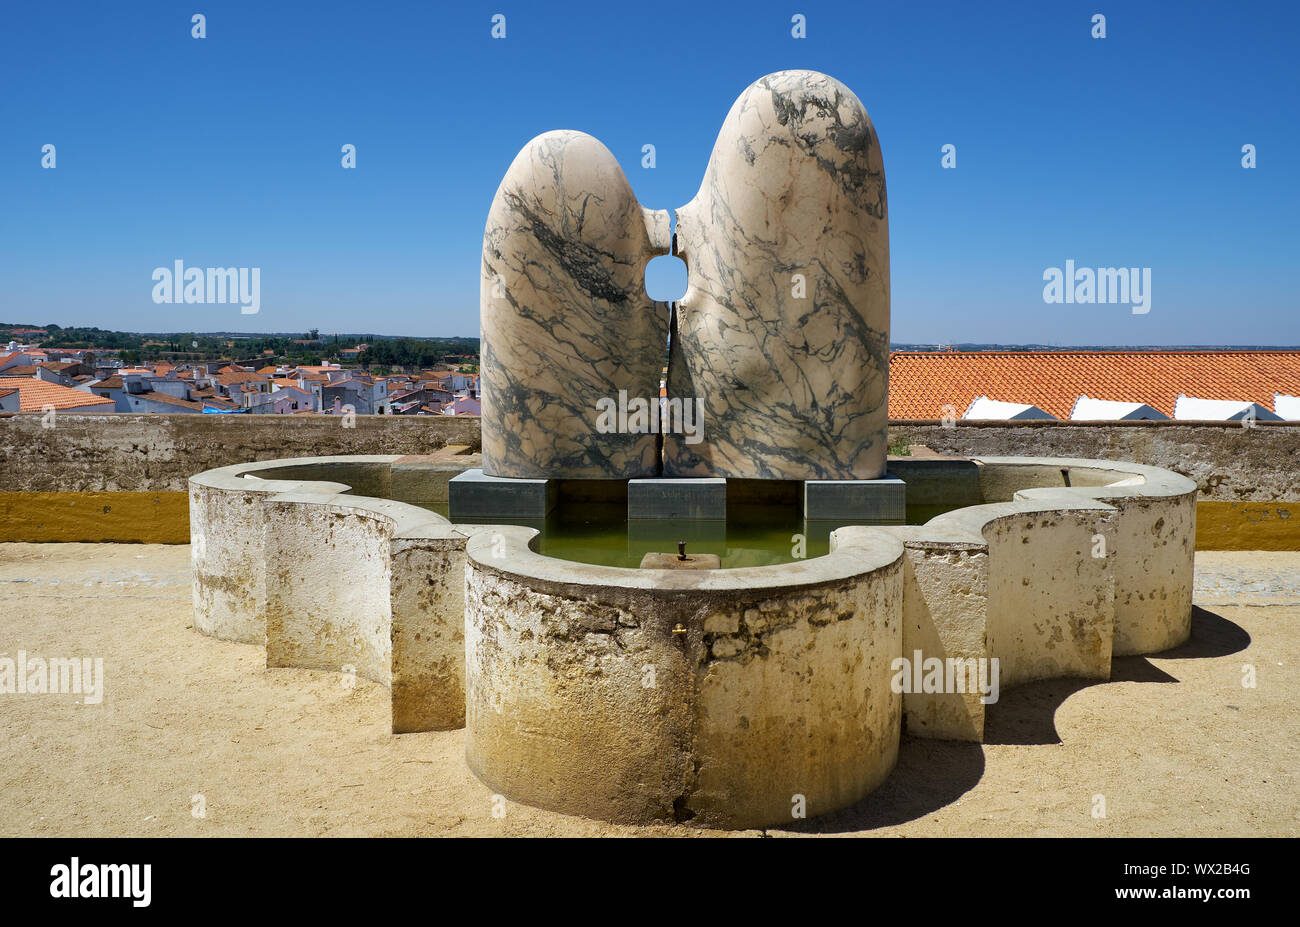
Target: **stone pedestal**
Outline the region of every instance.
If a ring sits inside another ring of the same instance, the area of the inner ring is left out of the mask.
[[[640,569],[700,570],[720,569],[721,565],[720,556],[713,554],[703,554],[687,555],[683,560],[679,555],[670,553],[651,552],[645,554],[640,564]]]
[[[868,480],[804,481],[804,518],[809,521],[835,521],[841,524],[904,524],[906,515],[905,499],[906,483],[891,473],[887,473],[882,478]]]
[[[726,519],[726,480],[721,478],[679,478],[675,479],[632,479],[628,485],[628,519]]]
[[[480,518],[494,519],[515,517],[544,518],[556,504],[558,487],[555,480],[506,478],[486,476],[481,469],[469,469],[448,481],[448,496],[450,517],[454,521],[465,521]]]

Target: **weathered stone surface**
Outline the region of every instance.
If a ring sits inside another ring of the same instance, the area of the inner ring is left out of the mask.
[[[43,427],[41,413],[0,414],[0,491],[187,491],[189,476],[207,470],[255,461],[302,456],[426,454],[450,444],[479,446],[479,418],[472,416],[355,416],[354,427],[344,427],[344,416],[327,415],[59,414],[52,429]],[[467,456],[465,466],[475,465]]]
[[[464,691],[465,537],[458,535],[444,538],[394,538],[391,547],[391,718],[393,733],[457,729],[464,726]]]
[[[362,509],[300,501],[289,494],[272,497],[264,503],[265,517],[266,666],[271,667],[300,667],[362,676],[387,686],[391,684],[391,564],[389,548],[392,521]]]
[[[975,459],[981,485],[990,501],[940,515],[923,525],[879,529],[904,540],[906,551],[904,581],[904,654],[941,659],[997,661],[999,689],[1033,680],[1060,677],[1109,678],[1112,656],[1159,652],[1183,643],[1190,633],[1196,486],[1188,479],[1158,468],[1094,460],[990,457]],[[905,693],[903,705],[908,732],[923,736],[982,741],[989,708],[974,691]],[[850,526],[832,534],[833,547],[875,530]]]
[[[1102,424],[1078,422],[986,423],[960,421],[947,428],[936,422],[891,422],[890,440],[920,443],[939,452],[969,457],[981,455],[1080,458],[1135,462],[1174,471],[1196,481],[1202,499],[1229,501],[1300,501],[1300,423],[1259,423],[1251,429],[1236,423],[1131,422]]]
[[[493,201],[484,235],[481,290],[483,450],[483,472],[496,477],[625,478],[654,475],[660,472],[656,434],[602,433],[598,428],[598,400],[618,399],[620,389],[648,403],[658,398],[668,330],[668,308],[650,299],[644,288],[644,268],[651,257],[668,252],[670,226],[667,212],[642,209],[615,158],[600,141],[577,131],[551,131],[532,140],[513,161]]]
[[[1000,661],[1000,686],[1007,687],[1031,681],[1063,677],[1109,679],[1115,625],[1113,564],[1105,557],[1093,557],[1091,552],[1098,536],[1113,547],[1115,526],[1114,510],[1104,506],[1068,508],[1000,515],[986,523],[982,531],[989,548],[987,644],[989,654]]]
[[[704,401],[704,440],[692,446],[671,433],[664,438],[665,473],[670,475],[828,480],[877,478],[884,472],[889,342],[888,213],[883,162],[877,136],[864,107],[847,87],[830,77],[810,71],[783,71],[764,77],[746,89],[733,106],[719,134],[699,194],[677,212],[676,251],[689,265],[689,290],[676,307],[668,395]]]
[[[816,816],[852,804],[881,782],[894,767],[902,702],[889,686],[889,666],[901,646],[901,544],[883,534],[863,539],[860,548],[783,567],[698,571],[625,570],[559,561],[531,552],[526,529],[505,527],[470,538],[467,608],[467,760],[480,779],[512,800],[613,821],[687,820],[708,826],[747,827],[793,822],[799,809]]]
[[[697,570],[716,569],[721,569],[721,558],[715,554],[695,554],[682,556],[678,554],[662,552],[649,552],[644,555],[640,564],[641,569]]]
[[[456,729],[464,724],[464,552],[469,530],[451,525],[439,515],[404,503],[343,493],[350,486],[325,478],[346,476],[362,485],[387,486],[387,472],[404,459],[393,455],[310,460],[294,459],[222,468],[193,476],[190,489],[195,629],[212,636],[266,645],[267,666],[291,666],[357,674],[390,687],[392,732]],[[268,474],[300,476],[297,480],[247,478]]]
[[[452,443],[479,445],[479,418],[471,416],[356,416],[356,429],[343,429],[334,416],[60,415],[56,429],[42,429],[40,413],[0,414],[0,492],[185,491],[190,474],[246,461],[315,454],[411,454]],[[946,429],[936,422],[893,422],[889,442],[909,441],[957,455],[987,454],[1104,459],[1142,463],[1183,474],[1197,481],[1201,499],[1228,502],[1300,502],[1300,423],[1259,423],[1256,427],[1172,422],[1101,423],[959,423]],[[932,486],[923,501],[945,502]],[[1287,521],[1292,505],[1272,519]],[[955,502],[965,505],[969,497],[965,491]],[[467,456],[466,467],[478,463]]]
[[[531,551],[529,528],[457,525],[405,504],[339,493],[340,483],[304,479],[317,472],[379,486],[398,456],[265,462],[201,474],[192,479],[196,627],[208,634],[255,641],[265,622],[268,664],[354,671],[391,686],[394,732],[468,725],[467,757],[476,774],[507,797],[553,809],[618,821],[683,820],[728,827],[775,825],[796,809],[813,816],[852,804],[881,782],[895,763],[901,717],[917,735],[982,740],[986,707],[979,691],[903,692],[893,686],[898,655],[998,663],[997,688],[1057,677],[1108,678],[1114,653],[1150,653],[1181,644],[1190,632],[1195,485],[1186,478],[1156,468],[1088,459],[974,458],[982,494],[997,501],[944,513],[921,526],[841,528],[832,534],[832,554],[795,564],[732,570],[615,569],[557,560]],[[243,479],[245,474],[298,475],[299,481]]]
[[[649,594],[623,604],[578,600],[545,592],[493,572],[474,570],[468,576],[466,632],[467,712],[466,759],[479,779],[511,799],[569,813],[616,821],[673,820],[674,803],[687,791],[693,771],[691,752],[693,669],[700,645],[698,633],[689,640],[670,633],[677,617],[668,610],[646,607]],[[647,666],[653,676],[646,686]]]

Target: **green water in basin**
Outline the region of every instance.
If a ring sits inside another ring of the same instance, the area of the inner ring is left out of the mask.
[[[626,503],[583,502],[559,505],[545,520],[501,519],[499,523],[527,525],[540,531],[536,551],[551,557],[590,564],[637,568],[646,552],[676,552],[678,540],[686,540],[688,554],[718,554],[723,569],[778,564],[825,555],[829,552],[829,535],[836,527],[863,522],[805,521],[796,507],[772,505],[729,505],[727,520],[644,519],[628,520]],[[906,509],[906,524],[920,524],[955,507],[935,505],[909,505]],[[429,504],[422,507],[447,517],[447,504]]]

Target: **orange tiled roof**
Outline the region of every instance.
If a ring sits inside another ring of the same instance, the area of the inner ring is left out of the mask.
[[[261,382],[266,382],[267,378],[256,373],[242,371],[224,372],[224,370],[230,370],[230,368],[224,368],[223,372],[220,372],[214,376],[217,381],[227,386],[242,384]]]
[[[0,389],[18,389],[20,393],[20,412],[42,412],[48,404],[56,409],[64,409],[88,406],[115,405],[113,400],[82,391],[32,378],[0,377]]]
[[[163,393],[150,391],[142,394],[133,394],[136,398],[148,400],[178,407],[196,409],[202,409],[204,403],[182,399]]]
[[[1176,397],[1181,393],[1204,398],[1252,401],[1272,410],[1275,392],[1300,395],[1300,351],[1053,351],[1031,352],[893,352],[890,362],[889,417],[893,419],[938,419],[949,403],[960,417],[978,395],[1002,401],[1032,404],[1061,419],[1068,419],[1076,398],[1082,394],[1099,399],[1146,403],[1172,418]]]

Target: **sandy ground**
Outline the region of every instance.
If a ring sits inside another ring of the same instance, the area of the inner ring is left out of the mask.
[[[492,795],[464,767],[462,732],[390,735],[385,690],[361,679],[349,690],[339,674],[265,668],[261,647],[212,641],[191,629],[188,546],[137,545],[0,544],[0,656],[102,657],[107,681],[101,705],[80,704],[78,695],[0,694],[0,835],[697,835],[713,833],[689,827],[625,828],[508,804],[504,817],[494,817]],[[989,742],[981,745],[904,738],[897,770],[884,786],[853,809],[765,834],[956,835],[1297,835],[1300,831],[1300,721],[1300,552],[1198,554],[1196,611],[1191,642],[1157,657],[1118,659],[1110,683],[1049,682],[1007,691],[990,715]],[[1256,668],[1256,688],[1241,685],[1246,663]],[[1097,795],[1104,796],[1106,817],[1093,817]]]

